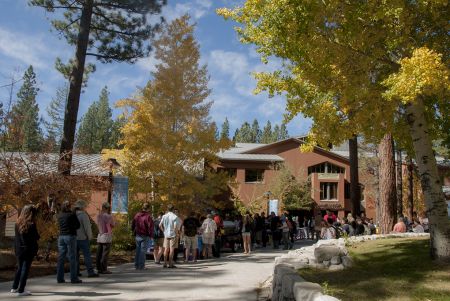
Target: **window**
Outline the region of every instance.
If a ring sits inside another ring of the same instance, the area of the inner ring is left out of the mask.
[[[337,200],[338,190],[338,183],[321,182],[320,185],[320,200]]]
[[[315,173],[344,173],[345,171],[345,169],[341,167],[334,165],[328,162],[326,162],[313,166],[308,167],[308,174]]]
[[[262,182],[264,178],[264,169],[246,169],[245,172],[245,182],[248,183],[255,183]]]

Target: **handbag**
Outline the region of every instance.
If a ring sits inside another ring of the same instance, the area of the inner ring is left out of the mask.
[[[111,243],[112,241],[112,233],[104,233],[100,234],[100,232],[97,237],[97,243]]]

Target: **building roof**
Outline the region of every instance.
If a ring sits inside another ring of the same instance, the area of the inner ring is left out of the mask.
[[[263,154],[244,154],[229,152],[222,152],[217,154],[220,160],[225,161],[249,161],[268,162],[283,162],[284,160],[283,158],[277,155]]]
[[[25,171],[28,169],[35,173],[52,173],[58,171],[58,163],[60,155],[56,153],[35,153],[13,152],[7,152],[3,153],[0,153],[0,162],[4,162],[0,166],[0,171],[5,169],[4,163],[11,162],[19,166]],[[107,162],[103,159],[101,154],[74,154],[72,160],[71,175],[102,176],[108,176],[110,170]]]

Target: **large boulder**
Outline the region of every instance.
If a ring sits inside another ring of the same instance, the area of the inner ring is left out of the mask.
[[[339,271],[344,270],[344,266],[341,264],[337,265],[330,265],[329,267],[329,271]]]
[[[296,301],[293,291],[294,284],[301,282],[305,282],[304,281],[298,274],[285,274],[282,278],[282,286],[281,291],[282,299],[280,300],[287,301]]]
[[[293,289],[293,295],[295,296],[295,300],[310,301],[316,300],[317,297],[322,296],[322,289],[320,285],[316,283],[308,282],[298,282],[294,284]]]
[[[335,256],[346,255],[340,247],[332,245],[321,245],[314,249],[314,255],[318,263],[319,262],[320,263],[324,261],[328,261]]]
[[[331,259],[330,263],[332,264],[330,265],[336,265],[341,264],[341,257],[339,256],[333,256]]]
[[[349,256],[342,256],[341,258],[342,264],[345,268],[349,268],[353,266],[353,261],[351,257]]]

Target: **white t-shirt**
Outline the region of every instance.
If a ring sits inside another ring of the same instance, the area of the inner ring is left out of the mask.
[[[424,228],[423,226],[419,224],[420,225],[418,225],[414,227],[413,228],[413,232],[416,233],[424,233],[425,231],[424,232]]]
[[[168,212],[161,218],[160,227],[162,224],[164,231],[164,237],[167,238],[172,238],[176,237],[176,232],[179,228],[180,227],[179,222],[179,218],[173,213],[172,212]]]

